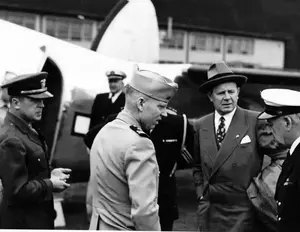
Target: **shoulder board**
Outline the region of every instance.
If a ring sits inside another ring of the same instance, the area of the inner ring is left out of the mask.
[[[145,137],[150,138],[143,130],[138,127],[134,125],[130,125],[130,128],[142,137]]]

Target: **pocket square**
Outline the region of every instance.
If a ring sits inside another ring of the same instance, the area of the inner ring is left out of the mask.
[[[250,143],[251,141],[250,137],[247,135],[242,138],[244,139],[242,139],[240,144]]]

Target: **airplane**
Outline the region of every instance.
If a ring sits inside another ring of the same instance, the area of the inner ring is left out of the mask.
[[[86,49],[70,43],[24,27],[2,20],[0,22],[0,76],[8,71],[19,74],[43,71],[48,72],[47,85],[50,92],[55,96],[51,99],[46,101],[42,119],[39,125],[44,134],[51,153],[51,166],[56,167],[67,167],[72,169],[71,182],[86,182],[89,178],[89,156],[82,137],[88,132],[91,108],[96,94],[109,91],[107,80],[105,73],[108,69],[117,68],[124,71],[129,76],[125,80],[125,84],[129,82],[133,71],[134,64],[138,63],[139,67],[157,72],[179,83],[179,91],[171,101],[170,106],[187,115],[191,122],[196,118],[211,112],[213,108],[207,97],[198,90],[200,84],[205,81],[208,64],[158,64],[159,47],[157,19],[154,8],[150,0],[121,0],[107,17],[94,42],[91,49]],[[262,110],[263,104],[260,98],[260,91],[265,88],[272,87],[286,87],[292,89],[300,90],[300,72],[279,70],[256,69],[233,67],[233,72],[245,75],[249,78],[247,84],[242,87],[240,96],[239,105],[249,109]],[[138,25],[144,25],[141,29]]]

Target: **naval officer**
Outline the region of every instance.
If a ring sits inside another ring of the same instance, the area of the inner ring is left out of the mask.
[[[258,119],[263,119],[267,120],[270,127],[272,128],[274,136],[277,142],[282,146],[289,149],[287,157],[282,166],[282,170],[277,182],[275,197],[277,204],[278,215],[277,218],[279,231],[300,231],[300,216],[299,212],[300,206],[300,129],[300,92],[287,89],[267,89],[261,92],[261,96],[265,104],[265,110],[258,117]]]

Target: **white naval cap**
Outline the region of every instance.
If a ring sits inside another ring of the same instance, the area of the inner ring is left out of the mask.
[[[258,115],[258,119],[267,119],[276,117],[284,115],[294,114],[300,112],[300,92],[295,90],[285,89],[274,88],[272,89],[266,89],[261,92],[261,96],[264,101],[265,107],[264,111],[260,114]]]

